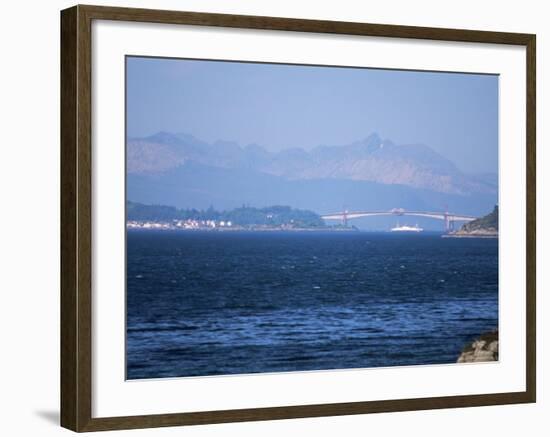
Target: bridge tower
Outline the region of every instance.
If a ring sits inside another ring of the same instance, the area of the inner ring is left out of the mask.
[[[347,216],[348,212],[345,208],[342,215],[342,219],[343,225],[344,227],[348,227],[348,218]]]

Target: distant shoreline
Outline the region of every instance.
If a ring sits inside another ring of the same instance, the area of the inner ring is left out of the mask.
[[[398,236],[435,236],[457,238],[464,238],[442,234],[438,231],[426,231],[419,233],[397,233],[382,229],[374,230],[367,230],[354,227],[350,228],[289,228],[247,228],[243,227],[221,228],[195,228],[163,227],[127,227],[127,231],[145,232],[152,231],[197,232],[256,232],[260,233],[279,232],[302,232],[337,233],[349,233],[384,234]]]
[[[445,234],[441,236],[443,237],[441,238],[462,238],[493,239],[497,239],[499,238],[498,234],[492,235],[472,234]]]
[[[223,227],[210,228],[206,227],[196,228],[184,228],[169,226],[171,227],[133,227],[127,226],[127,231],[170,231],[193,232],[344,232],[348,233],[353,232],[360,232],[359,228],[261,228],[231,227]]]
[[[440,237],[445,238],[481,238],[487,240],[498,240],[498,235],[443,235]]]
[[[475,229],[476,230],[468,231],[461,230],[442,235],[445,238],[497,238],[498,240],[499,235],[498,231],[491,230]]]

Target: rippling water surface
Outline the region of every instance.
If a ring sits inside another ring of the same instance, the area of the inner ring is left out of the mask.
[[[498,241],[494,239],[452,239],[433,234],[406,235],[341,232],[231,232],[129,231],[127,242],[127,375],[129,379],[332,369],[425,364],[454,363],[467,341],[483,332],[496,328],[498,323]]]

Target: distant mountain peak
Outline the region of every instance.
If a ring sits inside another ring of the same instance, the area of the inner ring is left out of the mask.
[[[367,137],[362,141],[359,144],[367,149],[368,152],[373,152],[387,145],[393,144],[387,140],[383,140],[377,133],[373,133]]]
[[[159,132],[144,138],[144,140],[152,142],[157,142],[163,144],[172,144],[177,143],[181,141],[178,137],[178,136],[172,133],[163,131],[159,131]]]
[[[336,179],[373,182],[382,184],[401,185],[444,193],[463,195],[474,193],[492,194],[496,192],[495,186],[471,175],[464,174],[450,161],[428,146],[423,144],[397,145],[375,132],[358,141],[346,145],[334,146],[318,146],[309,151],[298,148],[289,149],[278,152],[270,152],[261,146],[254,144],[242,147],[236,142],[219,140],[211,144],[201,141],[190,135],[183,133],[174,134],[162,131],[142,139],[128,139],[128,173],[160,173],[190,162],[218,168],[252,171],[293,180]]]
[[[383,143],[383,140],[377,132],[373,132],[363,140],[364,144],[369,145],[378,146]]]

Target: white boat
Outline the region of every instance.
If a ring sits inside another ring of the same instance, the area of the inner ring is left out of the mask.
[[[423,231],[423,228],[421,228],[417,225],[413,226],[409,226],[407,225],[401,226],[397,225],[396,227],[391,228],[391,232],[414,232],[418,233]]]

